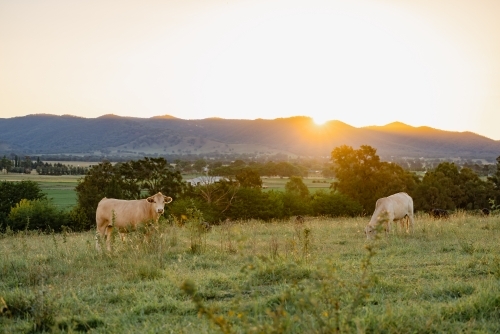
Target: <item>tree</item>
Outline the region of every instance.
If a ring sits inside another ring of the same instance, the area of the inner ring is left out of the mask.
[[[459,190],[456,189],[452,179],[444,174],[442,171],[428,171],[425,175],[421,183],[417,187],[414,192],[413,201],[414,199],[414,210],[423,210],[427,211],[433,208],[438,208],[450,210],[454,210],[456,207],[453,197],[453,192]]]
[[[334,149],[331,154],[331,159],[333,163],[332,168],[336,178],[332,185],[334,190],[346,195],[361,204],[366,212],[373,212],[377,198],[385,197],[398,192],[412,192],[418,180],[414,175],[409,172],[404,170],[398,165],[380,161],[375,149],[370,146],[362,145],[359,150],[355,150],[350,146],[344,145]]]
[[[10,170],[12,166],[12,161],[9,159],[4,155],[0,162],[0,170],[5,169],[7,172],[7,174]]]
[[[292,176],[289,180],[285,185],[285,192],[283,200],[284,202],[284,211],[287,216],[296,215],[305,215],[310,213],[310,207],[309,190],[302,180],[302,177],[296,176]]]
[[[145,198],[160,192],[175,199],[179,197],[184,193],[186,186],[179,171],[174,171],[164,158],[146,158],[136,161],[131,161],[113,166],[110,162],[104,162],[92,167],[78,184],[76,188],[77,195],[78,217],[81,217],[83,212],[87,219],[87,226],[90,227],[95,223],[95,214],[98,203],[103,197],[125,199],[136,199]]]
[[[468,210],[488,207],[488,199],[495,195],[494,189],[491,183],[481,180],[478,175],[469,168],[463,168],[459,171],[458,167],[454,163],[446,162],[441,162],[435,169],[426,173],[422,181],[417,187],[415,191],[414,204],[416,210],[428,210],[433,208],[437,208],[450,210],[459,209],[464,209]]]
[[[216,179],[212,177],[207,177],[205,181],[196,186],[191,188],[191,195],[197,198],[201,198],[209,207],[218,212],[218,216],[222,217],[226,211],[230,208],[238,192],[239,188],[238,183],[228,180],[220,180],[216,182]]]
[[[238,172],[235,177],[237,181],[238,181],[241,187],[258,188],[262,188],[262,181],[258,172],[254,169],[247,167]]]
[[[459,187],[464,194],[459,203],[457,203],[457,207],[462,208],[467,210],[480,209],[487,207],[489,207],[489,199],[494,198],[495,194],[494,188],[492,184],[486,181],[481,180],[479,176],[475,172],[468,168],[462,168],[460,172],[460,182]]]
[[[300,176],[304,175],[304,170],[288,162],[281,161],[283,162],[278,162],[274,167],[275,173],[281,177],[290,177],[296,175]]]
[[[246,164],[243,160],[238,159],[236,160],[232,163],[231,162],[231,167],[235,169],[240,169],[247,165]]]
[[[293,193],[298,195],[299,197],[303,198],[307,198],[309,195],[309,190],[307,186],[303,183],[302,177],[296,176],[292,176],[289,180],[285,185],[285,192]]]
[[[199,159],[195,161],[193,165],[193,168],[199,173],[203,172],[205,167],[207,166],[207,164],[206,160],[203,159]]]
[[[110,162],[105,161],[89,169],[84,178],[79,180],[78,184],[75,189],[77,193],[77,205],[79,209],[85,216],[87,220],[85,226],[89,228],[95,225],[95,217],[97,205],[102,198],[106,197],[111,198],[130,199],[123,190],[121,178],[118,167],[113,166]]]
[[[130,189],[139,190],[139,193],[136,198],[140,198],[145,197],[141,195],[143,189],[147,191],[148,196],[151,196],[159,192],[160,192],[173,198],[179,197],[185,190],[185,186],[179,171],[174,171],[173,169],[164,158],[150,158],[146,157],[144,159],[123,164],[120,168],[123,183]],[[124,173],[126,170],[126,176]]]
[[[0,225],[4,225],[10,212],[12,207],[19,203],[22,199],[30,200],[34,200],[45,199],[46,195],[42,191],[39,186],[37,182],[32,181],[28,181],[12,182],[2,181],[0,184]]]
[[[494,174],[492,176],[488,176],[488,181],[492,183],[494,188],[495,196],[495,201],[497,205],[500,204],[500,157],[499,155],[496,159],[497,163],[496,166],[496,170]]]

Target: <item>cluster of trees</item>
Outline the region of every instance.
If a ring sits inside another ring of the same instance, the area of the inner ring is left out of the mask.
[[[433,170],[427,171],[421,179],[415,174],[406,170],[396,164],[381,161],[374,148],[367,146],[362,146],[357,151],[347,145],[333,149],[331,156],[333,163],[332,170],[337,179],[333,184],[334,189],[348,196],[362,205],[366,213],[372,213],[377,199],[403,190],[413,197],[415,210],[422,210],[426,211],[432,208],[438,208],[450,210],[460,209],[471,210],[491,207],[490,199],[498,203],[500,199],[500,157],[497,158],[496,172],[485,180],[480,178],[474,171],[466,167],[458,168],[454,163],[442,162]]]
[[[413,197],[416,210],[428,210],[435,207],[449,210],[460,209],[471,210],[494,206],[500,199],[500,157],[497,158],[496,172],[485,178],[480,178],[471,168],[459,168],[451,162],[440,163],[434,170],[426,172],[422,178],[394,163],[381,161],[374,148],[366,145],[357,149],[347,146],[336,147],[331,154],[331,163],[328,172],[336,177],[329,191],[318,191],[312,194],[302,180],[303,169],[288,163],[247,164],[238,160],[226,166],[212,166],[211,173],[226,176],[216,182],[207,182],[194,186],[183,181],[180,171],[171,165],[163,158],[150,158],[113,164],[107,161],[91,167],[77,185],[77,205],[69,212],[64,213],[53,208],[34,183],[26,181],[15,186],[11,183],[4,182],[0,185],[1,203],[0,223],[9,225],[11,229],[24,229],[28,222],[30,228],[59,230],[64,224],[74,230],[84,230],[94,227],[97,204],[103,197],[127,199],[145,198],[160,191],[174,199],[167,207],[165,216],[180,220],[188,212],[201,212],[205,220],[215,223],[228,219],[285,219],[297,215],[349,216],[370,215],[373,211],[377,199],[403,190]],[[275,175],[289,176],[284,191],[262,189],[261,175],[271,171]]]
[[[278,176],[282,177],[301,176],[308,176],[308,168],[301,164],[284,161],[278,162],[271,161],[263,163],[257,162],[252,162],[247,165],[243,160],[236,160],[228,165],[223,166],[221,162],[216,162],[210,165],[208,173],[210,175],[229,176],[233,176],[246,169],[254,170],[260,176]],[[203,164],[204,160],[199,160],[194,163]]]
[[[32,170],[36,170],[38,174],[43,175],[83,175],[87,173],[89,167],[70,166],[59,163],[45,163],[41,161],[40,156],[34,159],[30,156],[21,157],[14,155],[10,158],[8,158],[4,155],[0,162],[0,170],[4,169],[8,172],[15,173],[31,173]]]
[[[217,182],[205,182],[197,186],[193,186],[183,181],[180,172],[171,167],[164,158],[145,158],[145,159],[112,165],[108,161],[92,167],[76,188],[77,194],[77,206],[73,210],[75,216],[79,217],[78,227],[83,228],[94,227],[95,213],[98,202],[104,197],[131,199],[145,198],[159,191],[175,199],[167,208],[167,213],[179,219],[189,210],[195,208],[203,213],[204,218],[213,223],[228,219],[283,219],[298,214],[339,215],[354,216],[361,213],[361,205],[343,195],[329,192],[318,192],[312,197],[300,176],[291,177],[284,192],[278,191],[263,191],[262,182],[258,171],[248,166],[237,168],[228,177]],[[210,181],[210,176],[206,179]]]
[[[391,157],[390,161],[399,165],[404,169],[409,171],[418,172],[418,171],[422,172],[434,170],[439,165],[444,162],[453,162],[457,167],[462,168],[468,168],[475,172],[479,176],[487,176],[495,172],[496,168],[495,164],[487,163],[489,164],[484,164],[480,161],[474,161],[467,159],[457,159],[455,162],[450,159],[410,158],[397,158]]]
[[[88,167],[84,167],[68,165],[63,164],[59,163],[43,163],[37,165],[36,170],[39,175],[84,175],[88,172],[89,168]]]

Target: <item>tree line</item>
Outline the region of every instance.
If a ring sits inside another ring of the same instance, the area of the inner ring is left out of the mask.
[[[324,171],[334,175],[335,179],[329,190],[321,190],[311,194],[303,181],[304,168],[288,163],[247,164],[238,160],[226,166],[214,166],[206,175],[205,181],[195,186],[185,182],[178,167],[170,164],[163,158],[147,158],[112,164],[106,161],[91,167],[76,186],[77,204],[69,212],[57,211],[45,198],[35,183],[19,183],[19,192],[6,182],[0,183],[0,193],[8,197],[1,207],[0,224],[14,230],[26,228],[61,230],[64,225],[74,230],[86,230],[94,227],[97,203],[104,197],[127,199],[146,198],[160,191],[175,200],[167,206],[165,218],[181,223],[189,212],[199,212],[205,221],[216,223],[229,219],[244,219],[281,220],[297,215],[328,216],[371,216],[377,199],[403,190],[413,197],[415,211],[426,211],[432,208],[474,210],[486,208],[497,210],[500,199],[500,155],[496,160],[496,170],[486,178],[478,176],[472,169],[465,167],[460,168],[452,162],[442,162],[434,169],[419,176],[394,163],[382,161],[373,147],[365,145],[357,149],[345,145],[335,148],[331,153],[329,167]],[[289,176],[284,191],[262,189],[262,173],[275,173]],[[215,174],[225,176],[215,182]],[[52,218],[43,220],[44,215]],[[27,188],[32,191],[21,190]]]
[[[447,210],[475,210],[483,208],[489,208],[500,200],[500,155],[496,160],[496,170],[485,179],[480,177],[471,169],[467,167],[460,168],[452,162],[442,162],[435,168],[425,172],[421,179],[416,173],[404,169],[397,164],[381,161],[374,148],[365,145],[356,150],[349,146],[343,146],[335,148],[330,155],[333,163],[332,170],[337,180],[333,184],[334,189],[348,196],[361,204],[367,214],[372,212],[377,199],[401,191],[405,191],[413,198],[415,211],[427,211],[432,208],[439,208]]]
[[[15,155],[10,159],[4,155],[0,161],[0,171],[4,170],[8,173],[21,173],[28,174],[35,170],[40,175],[84,175],[88,172],[88,167],[73,166],[54,162],[55,163],[49,163],[41,161],[40,157],[36,157],[36,159],[30,156],[18,157],[20,156]]]

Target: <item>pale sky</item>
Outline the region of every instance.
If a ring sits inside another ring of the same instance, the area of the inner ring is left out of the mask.
[[[108,114],[137,117],[169,115],[184,119],[216,117],[232,119],[269,119],[301,115],[310,116],[318,121],[339,120],[354,126],[381,125],[398,121],[414,126],[428,126],[449,131],[471,131],[500,141],[500,0],[252,0],[213,0],[143,1],[0,0],[0,117],[5,118],[40,113],[60,115],[67,114],[90,118]]]

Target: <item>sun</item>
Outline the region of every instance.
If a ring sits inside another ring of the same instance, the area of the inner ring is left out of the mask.
[[[325,124],[325,123],[329,121],[329,119],[325,116],[321,115],[317,115],[312,117],[313,121],[317,126],[321,126]]]

